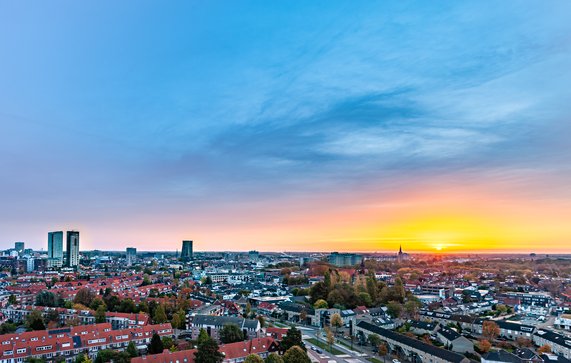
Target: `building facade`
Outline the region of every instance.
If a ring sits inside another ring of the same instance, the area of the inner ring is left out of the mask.
[[[193,241],[191,240],[184,240],[182,243],[181,259],[186,262],[191,260],[193,257]]]
[[[79,231],[67,231],[66,242],[66,266],[74,268],[79,265]]]
[[[48,232],[48,268],[57,268],[63,266],[63,231],[57,231],[55,232]]]

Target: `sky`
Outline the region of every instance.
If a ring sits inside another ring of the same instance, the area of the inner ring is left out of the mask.
[[[46,249],[48,231],[79,229],[81,249],[122,250],[129,245],[142,250],[180,250],[182,239],[193,239],[196,251],[230,250],[289,251],[363,251],[396,252],[401,244],[406,252],[571,252],[571,2],[567,1],[204,1],[0,1],[0,248],[4,249],[21,240],[34,249]]]

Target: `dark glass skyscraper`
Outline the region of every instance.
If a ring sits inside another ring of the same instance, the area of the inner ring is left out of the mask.
[[[182,246],[181,259],[183,261],[190,261],[193,257],[193,241],[191,240],[186,240],[182,242]]]
[[[79,231],[67,231],[66,255],[66,266],[71,267],[77,267],[79,264]]]

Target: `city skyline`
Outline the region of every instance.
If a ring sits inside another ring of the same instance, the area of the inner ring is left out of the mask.
[[[167,4],[102,2],[71,4],[56,1],[31,7],[19,2],[0,2],[0,166],[3,171],[0,181],[0,244],[4,249],[21,240],[27,248],[46,249],[47,232],[81,230],[81,250],[161,249],[180,252],[182,240],[194,240],[194,251],[283,251],[396,252],[401,244],[406,252],[441,253],[571,253],[571,158],[571,113],[567,105],[571,92],[570,2],[525,3],[506,1],[493,6],[483,2],[407,3],[326,2],[264,3],[237,2],[227,3],[174,2]]]

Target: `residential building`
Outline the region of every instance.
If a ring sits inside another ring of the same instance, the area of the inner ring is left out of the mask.
[[[186,262],[190,261],[193,257],[193,241],[191,240],[184,240],[182,243],[181,260]]]
[[[48,268],[58,268],[63,266],[63,231],[58,231],[54,232],[48,232]]]
[[[79,231],[67,231],[66,242],[66,266],[69,267],[76,268],[79,264]]]
[[[247,319],[239,317],[229,316],[194,315],[190,317],[187,325],[191,333],[193,339],[197,339],[201,329],[203,329],[215,340],[220,341],[220,331],[225,325],[232,324],[237,325],[244,334],[245,338],[250,339],[256,338],[259,336],[261,327],[259,321],[256,319]]]

